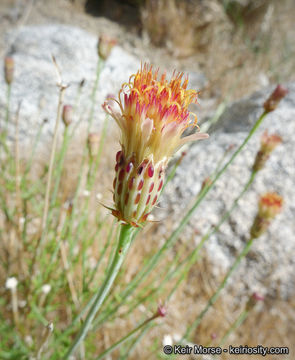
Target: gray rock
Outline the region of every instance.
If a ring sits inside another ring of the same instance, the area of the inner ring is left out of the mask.
[[[285,202],[283,211],[273,222],[268,231],[255,242],[247,258],[243,260],[231,281],[231,286],[244,294],[246,290],[264,292],[284,298],[295,294],[295,221],[295,160],[294,156],[295,140],[295,82],[288,85],[290,93],[277,109],[266,117],[262,125],[252,138],[243,151],[229,167],[203,201],[182,236],[183,239],[190,239],[196,229],[203,234],[214,225],[231,205],[243,188],[249,177],[252,164],[260,145],[260,136],[265,129],[282,136],[283,144],[279,145],[272,154],[264,169],[258,173],[253,185],[240,202],[238,206],[227,222],[223,224],[218,232],[208,240],[205,246],[205,251],[214,265],[213,269],[218,276],[230,267],[238,253],[242,250],[249,235],[249,230],[257,210],[257,202],[260,194],[270,191],[276,191],[284,197]],[[271,92],[267,90],[253,95],[234,104],[227,109],[219,127],[219,131],[211,135],[209,139],[201,141],[192,145],[177,171],[176,177],[166,188],[160,205],[165,210],[157,210],[156,217],[171,215],[176,224],[201,189],[202,180],[214,172],[216,165],[230,145],[239,146],[246,137],[253,122],[262,111],[262,104]],[[200,241],[201,235],[195,236],[195,246]]]
[[[240,100],[235,102],[229,106],[227,108],[221,116],[217,123],[213,128],[212,131],[221,130],[227,133],[234,133],[240,131],[247,131],[255,122],[257,118],[261,112],[261,106],[265,101],[271,93],[274,90],[275,86],[270,86],[255,93],[249,97],[246,97]],[[288,108],[295,108],[295,98],[294,94],[295,90],[295,83],[290,83],[286,85],[289,90],[289,92],[285,98],[280,103],[276,112],[270,115],[271,118],[276,117],[278,111],[283,111]]]
[[[44,26],[29,26],[22,28],[17,35],[10,52],[15,61],[15,78],[12,89],[12,110],[16,109],[18,102],[22,101],[20,126],[21,136],[30,139],[36,131],[40,123],[44,118],[48,118],[47,134],[53,131],[55,121],[58,98],[57,79],[55,68],[52,62],[51,55],[55,56],[61,70],[64,83],[70,85],[65,94],[65,103],[74,104],[80,82],[84,78],[85,84],[82,90],[79,107],[76,116],[76,121],[81,118],[86,122],[89,116],[91,104],[91,95],[96,75],[97,57],[97,37],[78,28],[62,25],[46,25]],[[141,63],[119,47],[115,47],[105,63],[100,75],[95,105],[93,129],[97,128],[104,116],[101,106],[107,94],[117,93],[122,83],[126,81],[131,74],[137,71]],[[6,99],[5,87],[1,88],[0,95],[0,110],[5,109]],[[15,33],[10,33],[7,38],[15,37]],[[2,71],[0,77],[0,82],[4,83]],[[39,112],[40,102],[43,104]]]

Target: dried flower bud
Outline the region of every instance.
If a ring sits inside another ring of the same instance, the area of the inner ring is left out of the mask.
[[[274,111],[277,107],[280,101],[287,95],[288,91],[288,89],[287,89],[281,85],[277,85],[277,86],[270,96],[265,102],[263,106],[264,106],[265,111],[268,112]]]
[[[70,105],[65,105],[63,106],[62,119],[63,121],[65,126],[67,127],[72,123],[73,115],[73,107]]]
[[[268,160],[271,153],[282,141],[282,139],[279,135],[273,134],[269,135],[267,131],[265,131],[262,136],[261,139],[261,145],[260,149],[257,154],[255,160],[253,167],[253,171],[258,171],[262,169],[265,165],[266,161]]]
[[[98,48],[98,54],[101,59],[106,60],[109,56],[113,47],[117,44],[117,40],[110,37],[104,34],[99,37]]]
[[[4,66],[5,80],[8,85],[12,83],[14,75],[14,61],[12,57],[9,57],[7,56],[4,61]]]
[[[246,304],[246,310],[248,311],[252,309],[258,302],[260,302],[264,301],[264,296],[256,292],[254,292]]]
[[[258,208],[258,213],[256,216],[250,231],[252,238],[256,238],[262,235],[266,231],[269,226],[271,221],[281,212],[283,204],[283,198],[276,193],[269,192],[260,197]]]
[[[189,126],[196,127],[196,116],[191,118],[192,113],[187,109],[189,105],[196,102],[198,93],[194,90],[187,90],[188,79],[182,80],[183,73],[175,73],[169,82],[164,73],[158,80],[158,71],[154,71],[145,64],[129,81],[128,88],[125,83],[119,93],[119,111],[107,101],[104,105],[104,109],[114,118],[121,130],[121,150],[116,154],[115,178],[113,183],[115,208],[110,210],[120,220],[133,226],[138,226],[147,221],[148,216],[158,201],[164,183],[165,171],[167,164],[173,153],[188,142],[207,138],[208,134],[198,133],[183,137],[183,133]]]
[[[96,157],[99,151],[100,138],[100,134],[98,133],[90,133],[88,136],[88,144],[90,157]]]

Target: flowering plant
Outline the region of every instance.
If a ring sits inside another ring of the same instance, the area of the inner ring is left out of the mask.
[[[173,154],[187,142],[208,138],[208,134],[198,133],[187,136],[183,136],[184,131],[189,127],[197,127],[197,116],[188,110],[189,104],[196,103],[198,93],[194,90],[187,90],[188,78],[183,79],[183,73],[174,73],[169,82],[164,73],[158,80],[158,71],[153,71],[152,67],[145,64],[136,74],[131,76],[129,82],[124,84],[119,92],[118,111],[107,101],[104,105],[105,110],[115,119],[121,131],[121,149],[116,156],[116,173],[113,185],[115,208],[111,211],[118,219],[135,227],[145,221],[158,200],[163,185],[166,165]]]

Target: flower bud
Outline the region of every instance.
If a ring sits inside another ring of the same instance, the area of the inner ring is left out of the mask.
[[[270,96],[265,102],[263,106],[264,106],[265,111],[268,112],[274,111],[277,107],[280,101],[287,95],[288,91],[285,87],[281,85],[277,85],[277,86]]]
[[[156,315],[158,316],[156,317],[165,317],[167,314],[167,307],[163,305],[160,304],[158,307]]]
[[[252,226],[250,231],[252,238],[257,238],[263,234],[267,229],[274,218],[281,212],[283,204],[283,198],[276,193],[269,192],[260,197],[258,208],[258,213],[255,218]]]
[[[70,105],[65,105],[63,106],[62,119],[63,121],[65,126],[67,127],[72,123],[73,115],[73,107]]]
[[[203,188],[206,188],[212,185],[212,178],[211,180],[210,176],[209,176],[205,178],[202,183],[200,193],[205,189]]]
[[[100,134],[98,133],[90,133],[88,136],[88,142],[89,154],[91,158],[93,158],[98,155],[99,150],[100,138]]]
[[[12,83],[14,75],[14,61],[12,57],[10,57],[6,56],[4,62],[4,66],[5,80],[8,85],[9,85]]]
[[[114,39],[104,34],[99,37],[98,48],[98,53],[99,57],[105,60],[109,57],[110,54],[112,49],[117,43],[116,39]]]
[[[131,77],[128,86],[125,83],[119,93],[119,113],[110,101],[106,101],[103,107],[116,121],[121,131],[121,150],[116,154],[115,178],[113,183],[115,208],[111,209],[114,216],[124,222],[134,226],[139,226],[147,220],[148,216],[158,201],[164,183],[165,171],[167,164],[173,153],[179,149],[187,142],[207,138],[207,134],[196,133],[185,137],[181,136],[189,126],[196,127],[196,116],[192,120],[187,106],[197,101],[197,91],[187,89],[188,78],[182,82],[182,74],[174,74],[169,83],[164,73],[158,80],[158,71],[154,72],[145,64],[139,72]]]
[[[248,311],[252,309],[258,302],[260,302],[264,301],[264,296],[256,292],[254,292],[246,304],[246,310]]]
[[[253,167],[253,171],[258,171],[262,169],[265,165],[266,161],[268,160],[271,153],[282,141],[281,137],[275,134],[273,134],[269,135],[267,131],[265,131],[262,136],[261,139],[261,145],[260,149],[257,154],[255,160]]]

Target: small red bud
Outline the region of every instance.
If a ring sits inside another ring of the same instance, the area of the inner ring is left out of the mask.
[[[161,317],[165,317],[167,314],[167,307],[163,305],[159,305],[157,311],[157,316]]]
[[[270,96],[265,102],[263,106],[264,106],[265,111],[268,112],[274,111],[277,107],[280,101],[287,95],[288,91],[288,89],[281,85],[277,85],[277,86]]]
[[[259,302],[257,301],[263,301],[265,300],[264,296],[256,292],[255,291],[252,295],[252,297],[255,301]]]

